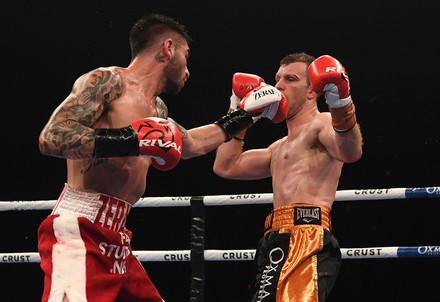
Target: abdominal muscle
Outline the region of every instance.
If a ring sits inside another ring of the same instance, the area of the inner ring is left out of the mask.
[[[71,188],[81,191],[100,193],[112,196],[125,201],[133,205],[142,197],[145,192],[146,186],[146,179],[148,168],[151,163],[151,159],[144,157],[117,157],[113,158],[80,160],[67,160],[68,183]]]

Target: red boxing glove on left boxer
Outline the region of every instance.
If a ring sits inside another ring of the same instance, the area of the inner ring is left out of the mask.
[[[152,157],[152,165],[157,169],[163,171],[169,170],[175,167],[178,163],[180,161],[182,149],[182,141],[180,133],[175,124],[165,119],[153,117],[141,119],[129,125],[137,132],[137,136],[139,143],[139,155],[143,156]]]
[[[95,142],[94,157],[101,158],[112,157],[135,156],[144,156],[152,158],[152,165],[159,170],[164,171],[174,168],[180,161],[182,149],[182,141],[180,133],[176,125],[165,119],[153,117],[144,118],[134,122],[129,126],[121,128],[99,128],[95,129]]]
[[[332,118],[332,124],[334,129],[338,132],[344,132],[349,130],[355,126],[356,124],[355,108],[350,95],[350,84],[347,72],[338,60],[328,55],[323,55],[314,60],[310,65],[308,69],[308,73],[313,91],[320,95],[324,93]]]

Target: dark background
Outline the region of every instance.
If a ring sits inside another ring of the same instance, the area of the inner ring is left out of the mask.
[[[64,160],[42,156],[38,151],[37,136],[54,109],[68,95],[75,78],[98,66],[129,65],[128,31],[138,18],[148,12],[164,13],[184,23],[194,40],[189,65],[191,77],[181,94],[175,97],[164,97],[172,117],[188,129],[213,122],[226,112],[229,104],[231,75],[237,71],[257,73],[273,85],[280,58],[291,52],[305,51],[315,56],[330,54],[339,59],[349,72],[353,97],[364,138],[364,157],[359,161],[344,167],[339,189],[414,187],[440,186],[438,116],[439,112],[438,15],[440,6],[437,1],[226,1],[16,1],[2,8],[2,108],[1,112],[3,172],[0,201],[56,199],[62,189],[66,174]],[[440,245],[440,229],[438,222],[440,199],[411,199],[375,201],[335,202],[333,209],[333,228],[341,247],[366,247]],[[344,260],[340,276],[328,301],[438,301],[440,262],[438,258]],[[270,179],[258,181],[235,181],[221,179],[212,173],[213,153],[183,162],[170,172],[150,171],[145,196],[186,196],[272,192]],[[127,225],[134,231],[133,250],[189,249],[190,208],[134,208]],[[256,246],[269,205],[210,207],[206,209],[206,249],[252,249]],[[206,262],[205,301],[245,301],[249,278],[252,273],[252,261],[236,262]],[[36,232],[40,222],[50,211],[30,211],[0,212],[1,252],[36,252]],[[0,283],[1,296],[10,295],[9,301],[38,301],[41,295],[42,275],[38,264],[0,264],[3,277]],[[167,302],[189,301],[191,270],[189,262],[143,264]],[[286,134],[285,125],[261,121],[249,130],[245,148],[263,147]],[[327,110],[323,100],[319,108]]]

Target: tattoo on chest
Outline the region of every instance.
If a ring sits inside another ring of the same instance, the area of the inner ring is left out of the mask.
[[[83,169],[81,170],[81,174],[85,174],[93,167],[95,167],[103,163],[108,159],[105,158],[91,158],[83,161],[84,165]]]

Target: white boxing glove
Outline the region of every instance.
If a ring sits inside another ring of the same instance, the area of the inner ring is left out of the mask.
[[[265,85],[257,88],[247,94],[238,104],[238,108],[244,110],[247,114],[252,116],[254,123],[263,117],[271,120],[275,123],[279,123],[283,121],[286,117],[287,113],[287,100],[285,96],[275,87],[271,85]]]

